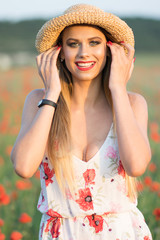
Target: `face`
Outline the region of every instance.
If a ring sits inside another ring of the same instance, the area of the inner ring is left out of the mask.
[[[65,63],[69,71],[71,72],[73,80],[79,80],[83,81],[92,80],[96,78],[101,78],[101,74],[106,62],[106,51],[107,51],[105,35],[98,29],[94,27],[89,26],[85,26],[79,25],[81,26],[72,26],[65,29],[62,36],[62,52],[61,57],[65,59]]]

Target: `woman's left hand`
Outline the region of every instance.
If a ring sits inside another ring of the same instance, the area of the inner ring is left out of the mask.
[[[110,74],[109,81],[109,86],[110,90],[117,88],[126,88],[127,83],[131,76],[133,70],[134,64],[134,59],[133,59],[135,51],[133,47],[130,45],[122,42],[121,45],[117,44],[118,43],[107,42],[107,46],[110,47],[112,58]],[[127,50],[128,51],[127,56],[124,50],[123,45]]]

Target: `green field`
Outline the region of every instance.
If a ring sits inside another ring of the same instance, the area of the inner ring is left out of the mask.
[[[0,71],[0,156],[0,239],[4,239],[8,240],[13,232],[17,231],[21,233],[24,240],[34,240],[38,239],[39,224],[41,216],[36,207],[39,195],[40,189],[39,177],[38,173],[29,180],[23,180],[15,174],[10,159],[10,153],[20,128],[21,118],[24,101],[27,94],[33,89],[43,87],[42,83],[35,67],[16,67],[6,71]],[[137,187],[142,191],[139,195],[139,202],[138,207],[142,212],[155,240],[160,240],[160,55],[137,54],[133,75],[128,84],[128,90],[140,93],[144,96],[148,103],[149,120],[148,123],[148,133],[152,150],[152,160],[145,174],[141,177],[141,181]],[[30,216],[26,219],[26,223],[20,218],[22,213],[26,213]],[[5,238],[2,237],[4,233]]]

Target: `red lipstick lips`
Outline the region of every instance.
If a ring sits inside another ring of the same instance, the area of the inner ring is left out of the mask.
[[[95,64],[95,62],[93,61],[78,61],[75,63],[78,69],[82,71],[87,71],[93,68]]]

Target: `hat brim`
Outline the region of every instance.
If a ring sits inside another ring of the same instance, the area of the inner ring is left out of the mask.
[[[134,35],[132,29],[127,25],[125,21],[122,20],[118,17],[110,13],[107,13],[103,11],[97,11],[93,12],[89,11],[85,11],[81,12],[82,11],[77,11],[75,12],[71,12],[52,19],[45,23],[39,31],[37,35],[35,45],[37,49],[37,51],[41,53],[49,49],[55,45],[60,34],[64,29],[66,27],[77,24],[89,24],[101,27],[111,34],[118,42],[124,41],[124,42],[129,44],[134,47]]]

